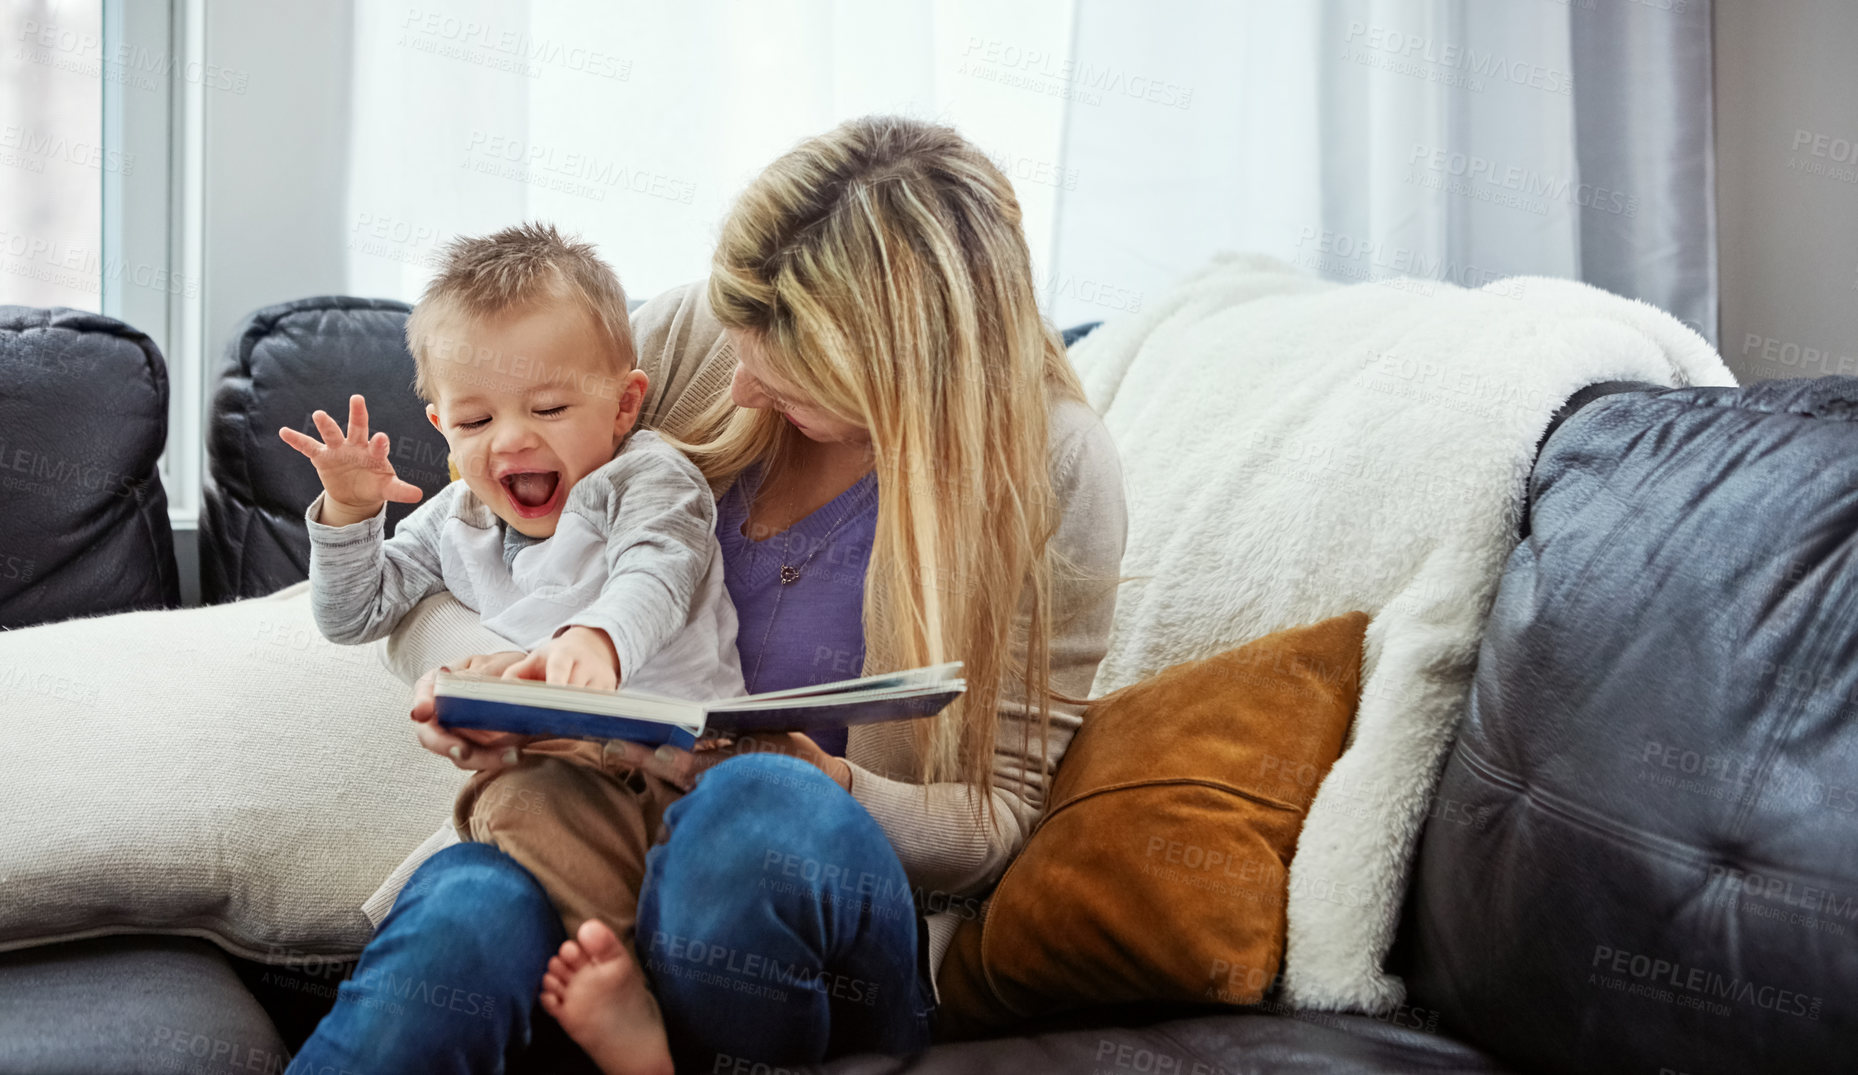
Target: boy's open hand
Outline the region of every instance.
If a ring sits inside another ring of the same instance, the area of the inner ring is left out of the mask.
[[[388,458],[389,438],[385,432],[370,437],[365,399],[357,393],[349,398],[349,428],[346,434],[326,412],[317,409],[311,417],[324,438],[321,443],[304,433],[287,427],[279,428],[280,438],[311,460],[327,493],[321,522],[338,527],[373,517],[386,501],[416,502],[424,497],[419,487],[398,478]]]
[[[586,686],[612,690],[618,686],[620,671],[616,650],[604,631],[584,626],[571,626],[535,649],[523,660],[505,669],[502,678],[543,679],[548,683]]]

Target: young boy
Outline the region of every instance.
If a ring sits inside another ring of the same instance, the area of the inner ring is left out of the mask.
[[[382,539],[386,501],[419,501],[422,492],[393,473],[386,433],[369,434],[365,400],[352,396],[347,434],[322,410],[313,416],[323,442],[286,427],[279,435],[313,462],[325,488],[307,510],[313,609],[319,629],[333,642],[356,645],[383,637],[422,599],[445,588],[529,657],[505,675],[695,698],[740,695],[744,690],[710,487],[692,462],[650,430],[634,430],[648,384],[635,359],[625,296],[615,275],[588,245],[564,240],[552,227],[529,225],[456,241],[405,326],[428,419],[446,437],[458,478],[402,521],[391,539]],[[453,822],[459,837],[496,844],[532,871],[551,894],[571,937],[588,917],[600,917],[622,937],[629,937],[650,829],[675,791],[614,764],[600,742],[549,740],[530,744],[509,782],[481,772],[460,792]],[[559,817],[548,809],[549,791],[567,781],[591,783],[607,806],[595,817]]]

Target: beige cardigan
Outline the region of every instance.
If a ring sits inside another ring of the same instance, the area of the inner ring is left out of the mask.
[[[1021,847],[1043,806],[1048,772],[1028,771],[1020,755],[1028,709],[1015,683],[1003,691],[991,794],[994,808],[990,825],[973,788],[960,783],[916,784],[910,779],[917,765],[913,741],[906,724],[865,725],[851,729],[847,751],[854,796],[882,827],[924,903],[934,911],[929,917],[931,967],[938,967],[959,919],[975,917],[980,901]],[[1050,459],[1056,492],[1063,506],[1054,546],[1087,580],[1055,585],[1051,677],[1054,690],[1085,698],[1107,647],[1127,526],[1120,458],[1101,420],[1085,403],[1063,400],[1052,409]],[[704,281],[671,290],[641,307],[632,317],[640,368],[650,378],[640,422],[645,428],[680,427],[729,386],[736,365],[732,349],[707,304]],[[507,648],[507,642],[487,642],[456,616],[414,615],[405,620],[390,646],[391,661],[404,678],[466,654]],[[1080,723],[1082,706],[1054,703],[1046,748],[1048,770],[1057,763]]]

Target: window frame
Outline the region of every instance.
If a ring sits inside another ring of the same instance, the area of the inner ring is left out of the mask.
[[[165,358],[170,386],[168,434],[159,466],[173,529],[195,530],[202,503],[206,370],[203,350],[204,294],[204,79],[186,77],[189,71],[201,71],[205,52],[205,0],[103,0],[102,139],[105,149],[137,162],[132,170],[105,170],[102,183],[100,311],[150,335]],[[135,58],[151,58],[161,77],[129,77],[140,65]]]

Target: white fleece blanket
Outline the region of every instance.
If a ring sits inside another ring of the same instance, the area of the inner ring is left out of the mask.
[[[1418,279],[1342,286],[1313,279],[1272,258],[1228,256],[1216,260],[1141,314],[1106,323],[1071,351],[1091,396],[1123,453],[1130,521],[1128,550],[1111,644],[1092,691],[1099,694],[1274,631],[1360,608],[1374,616],[1366,640],[1362,700],[1348,746],[1316,794],[1291,867],[1284,987],[1291,1002],[1308,1008],[1384,1010],[1403,999],[1403,984],[1380,967],[1394,935],[1412,854],[1447,747],[1466,705],[1483,624],[1516,534],[1535,448],[1552,415],[1573,392],[1593,382],[1628,379],[1667,385],[1734,385],[1731,373],[1707,342],[1661,310],[1572,281],[1513,277],[1474,291]]]

